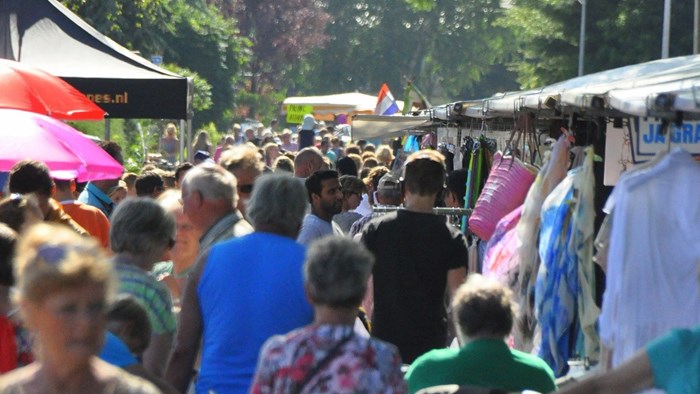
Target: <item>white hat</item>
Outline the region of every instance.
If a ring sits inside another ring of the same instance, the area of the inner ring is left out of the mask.
[[[303,130],[313,130],[315,125],[315,121],[313,115],[309,114],[308,114],[304,116],[303,121],[301,128]]]

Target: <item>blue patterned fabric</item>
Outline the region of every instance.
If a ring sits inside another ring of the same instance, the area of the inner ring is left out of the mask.
[[[572,218],[575,207],[573,181],[575,169],[552,192],[545,201],[542,209],[539,248],[541,262],[535,286],[535,300],[536,316],[541,328],[541,344],[538,354],[552,369],[557,377],[564,376],[568,371],[568,360],[575,349],[578,325],[577,320],[578,268],[576,250],[572,246],[571,238],[574,232]]]

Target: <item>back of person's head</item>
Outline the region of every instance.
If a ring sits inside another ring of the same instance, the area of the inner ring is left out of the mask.
[[[314,242],[310,246],[304,266],[304,277],[306,286],[314,303],[335,308],[357,308],[361,302],[367,289],[367,282],[372,270],[374,262],[374,257],[362,244],[345,237],[330,236]]]
[[[116,142],[112,141],[101,141],[97,144],[113,158],[120,164],[124,164],[122,149]]]
[[[18,235],[15,231],[4,223],[0,223],[0,286],[10,287],[14,285],[15,283],[13,271],[13,262],[15,254],[15,249]]]
[[[375,152],[376,149],[374,144],[370,143],[366,143],[363,148],[362,147],[363,152]]]
[[[361,196],[365,191],[365,185],[359,177],[348,175],[343,175],[338,178],[344,195],[348,194],[355,193]]]
[[[272,167],[273,172],[285,172],[293,174],[294,172],[294,161],[286,156],[279,156],[274,160]]]
[[[461,334],[463,341],[468,338],[483,336],[498,338],[504,338],[510,333],[516,313],[516,306],[512,298],[511,290],[497,282],[477,274],[471,274],[466,282],[459,287],[453,298],[452,304],[454,320],[457,326],[457,331]]]
[[[361,155],[361,159],[364,161],[370,158],[375,158],[376,160],[376,156],[374,152],[372,151],[363,151],[363,153]]]
[[[465,200],[466,189],[467,173],[467,169],[459,169],[450,172],[447,177],[446,185],[449,192],[453,193],[457,199],[460,204],[460,206],[464,206]]]
[[[354,144],[350,144],[345,147],[345,151],[346,155],[355,154],[359,156],[360,155],[362,151],[361,151],[360,147]]]
[[[47,197],[51,196],[54,184],[47,166],[41,162],[33,160],[22,160],[14,165],[9,173],[8,186],[10,192],[23,194],[34,193]]]
[[[128,198],[117,206],[111,217],[110,238],[110,247],[114,253],[127,253],[141,257],[153,257],[163,253],[165,248],[175,239],[175,221],[173,216],[169,214],[152,198]]]
[[[439,193],[444,188],[446,173],[446,168],[443,155],[436,151],[432,150],[422,150],[412,154],[408,157],[404,166],[403,174],[405,191],[419,195],[426,196]]]
[[[257,229],[263,226],[278,228],[281,232],[290,234],[298,230],[307,211],[307,196],[305,187],[300,179],[286,175],[271,173],[265,174],[256,179],[254,188],[246,209],[246,214],[253,227]]]
[[[239,171],[245,171],[250,172],[253,176],[257,176],[263,172],[264,164],[261,160],[257,149],[243,145],[236,146],[222,153],[219,164],[227,170],[232,173]]]
[[[119,295],[114,302],[111,303],[107,309],[107,329],[122,340],[127,346],[132,354],[140,356],[148,348],[151,337],[151,326],[148,314],[145,308],[134,298],[128,295]]]
[[[208,133],[206,130],[200,130],[197,134],[196,139],[196,143],[200,143],[207,142],[209,138]]]
[[[382,198],[384,204],[397,205],[401,203],[402,194],[401,192],[400,179],[392,173],[387,173],[380,178],[376,188],[375,189],[379,197]]]
[[[17,233],[21,233],[27,225],[43,220],[43,215],[36,197],[32,195],[11,194],[0,201],[0,223],[4,223]]]
[[[376,157],[380,164],[385,165],[389,165],[394,159],[394,155],[391,148],[388,145],[382,144],[377,147],[376,152]]]
[[[236,188],[237,184],[236,177],[219,165],[204,163],[196,166],[187,172],[182,182],[181,188],[183,192],[192,193],[196,192],[201,194],[204,200],[222,200],[231,201],[232,206],[236,206],[238,199]]]
[[[175,178],[178,185],[181,186],[180,182],[181,183],[184,176],[188,171],[194,167],[193,163],[188,162],[184,162],[177,166],[175,170]]]
[[[368,187],[372,187],[372,190],[377,190],[379,182],[382,177],[391,172],[388,168],[384,166],[378,166],[371,169],[366,177],[368,181],[367,184]]]
[[[155,164],[151,163],[147,163],[143,165],[140,171],[141,174],[148,172],[154,171],[158,168],[157,167]]]
[[[354,162],[356,167],[358,170],[359,171],[362,167],[363,162],[361,157],[359,154],[353,153],[348,153],[346,157],[350,158]]]
[[[353,159],[348,157],[344,157],[339,159],[336,163],[336,168],[340,175],[345,175],[358,176],[358,169]]]
[[[323,181],[331,179],[338,179],[339,177],[337,171],[331,170],[323,170],[315,172],[305,180],[305,185],[307,190],[308,196],[308,201],[312,203],[312,195],[315,194],[320,196],[322,191],[322,185]]]
[[[88,284],[96,284],[102,286],[107,296],[111,295],[114,285],[112,266],[108,263],[98,242],[90,237],[82,237],[64,225],[41,223],[30,228],[20,241],[17,247],[15,273],[17,296],[20,301],[25,300],[38,304],[42,302],[56,292],[64,289],[79,288]]]
[[[134,188],[135,186],[136,179],[138,178],[138,174],[136,174],[132,172],[127,172],[123,174],[121,179],[126,183],[128,188]]]
[[[364,159],[362,167],[363,169],[367,168],[371,168],[370,169],[378,166],[379,164],[378,160],[374,157],[369,157],[365,159]]]
[[[150,171],[142,174],[138,176],[135,182],[136,193],[138,197],[151,197],[165,190],[164,183],[163,179],[159,173],[155,171]]]
[[[319,149],[315,147],[306,147],[298,152],[294,161],[295,167],[295,171],[302,176],[308,176],[322,168],[324,164],[324,157],[325,157]],[[305,172],[310,171],[309,174]]]

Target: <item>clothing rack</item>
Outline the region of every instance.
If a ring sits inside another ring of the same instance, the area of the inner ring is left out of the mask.
[[[433,209],[433,213],[439,215],[444,215],[451,216],[449,215],[462,216],[470,216],[472,212],[472,209],[458,208],[436,207]],[[387,213],[399,210],[405,208],[401,206],[378,206],[373,208],[373,212],[383,213]]]

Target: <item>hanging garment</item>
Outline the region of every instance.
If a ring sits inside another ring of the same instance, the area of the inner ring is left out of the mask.
[[[566,175],[569,157],[569,142],[563,134],[554,145],[552,151],[529,190],[522,209],[521,218],[516,226],[518,269],[518,283],[516,291],[520,308],[519,323],[514,334],[517,348],[524,351],[530,351],[536,327],[536,321],[534,317],[534,291],[536,276],[539,266],[539,257],[537,245],[540,228],[540,214],[544,200]]]
[[[587,355],[597,361],[598,355],[597,344],[599,340],[594,326],[599,313],[593,298],[594,282],[592,255],[593,249],[593,222],[595,215],[594,203],[593,148],[587,147],[583,166],[570,171],[568,176],[552,191],[545,201],[542,208],[539,246],[540,262],[535,290],[536,316],[542,330],[542,342],[538,353],[552,368],[557,376],[564,376],[568,371],[568,359],[573,356],[579,328],[583,328]]]
[[[516,254],[518,245],[515,233],[515,227],[521,217],[522,205],[521,205],[499,221],[493,234],[487,245],[487,249],[484,257],[483,270],[483,275],[494,279],[507,286],[512,287],[512,279],[513,271],[517,269],[517,265],[519,261]]]
[[[619,366],[647,343],[674,328],[688,328],[700,325],[700,288],[697,279],[700,256],[700,205],[696,202],[700,191],[700,166],[689,153],[680,148],[675,148],[654,166],[628,174],[623,174],[608,201],[608,210],[614,205],[608,259],[608,266],[600,325],[601,338],[604,345],[612,350],[612,367]]]

